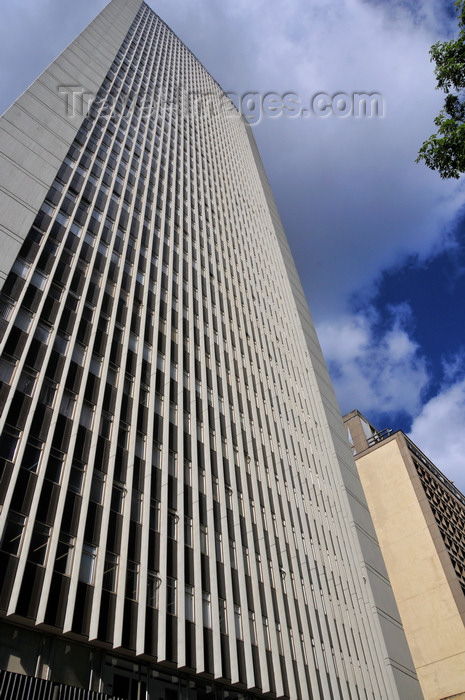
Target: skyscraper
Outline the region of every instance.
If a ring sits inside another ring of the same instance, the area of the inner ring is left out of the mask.
[[[0,592],[3,692],[16,699],[19,689],[66,698],[64,686],[118,698],[248,698],[252,697],[410,699],[421,697],[392,599],[323,359],[293,262],[250,129],[224,97],[220,87],[166,25],[140,0],[114,0],[2,117],[0,131],[3,286],[0,299],[3,336],[1,347],[1,461],[0,566],[4,574]]]

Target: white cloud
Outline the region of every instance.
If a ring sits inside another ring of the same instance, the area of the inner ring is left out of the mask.
[[[318,333],[343,414],[356,408],[375,421],[375,414],[389,413],[406,415],[413,418],[421,409],[422,395],[429,382],[426,360],[409,334],[409,310],[406,304],[391,308],[391,327],[380,332],[374,330],[380,319],[374,308],[366,312],[341,317],[335,322],[324,322],[318,325]]]
[[[443,386],[439,393],[427,402],[418,416],[414,420],[409,436],[432,462],[465,494],[465,380],[463,378],[450,385]]]

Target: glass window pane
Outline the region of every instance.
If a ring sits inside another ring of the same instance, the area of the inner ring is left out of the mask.
[[[176,540],[177,536],[177,525],[178,517],[176,513],[172,512],[168,512],[168,537],[172,539]]]
[[[25,521],[25,517],[15,513],[9,513],[1,545],[2,550],[11,554],[15,555],[19,554]]]
[[[185,618],[187,621],[194,622],[194,589],[191,585],[186,585],[185,592]]]
[[[173,577],[168,577],[167,582],[167,595],[166,602],[167,608],[166,610],[168,614],[176,615],[176,579],[172,578]]]
[[[10,382],[16,366],[15,362],[2,358],[0,361],[0,381],[9,384]]]
[[[96,555],[97,553],[97,548],[92,545],[84,544],[82,554],[79,575],[79,581],[88,584],[93,584],[94,580]]]
[[[242,628],[241,613],[241,609],[239,605],[235,605],[234,608],[235,626],[235,630],[236,638],[240,640],[242,640]]]
[[[112,592],[116,592],[117,575],[118,559],[118,555],[107,551],[105,558],[105,564],[103,578],[103,585],[102,583],[104,589]]]
[[[103,500],[104,487],[105,483],[105,476],[98,472],[94,472],[92,479],[91,488],[90,499],[97,503],[101,504]]]
[[[134,489],[132,493],[131,504],[131,519],[139,524],[141,522],[142,512],[142,493]]]
[[[226,604],[225,599],[219,599],[219,613],[220,631],[223,635],[228,633],[227,623]]]
[[[57,389],[57,383],[45,377],[43,381],[42,386],[39,397],[39,402],[51,407],[53,406],[54,401]]]
[[[32,396],[34,388],[37,375],[37,372],[25,370],[21,374],[18,381],[17,389],[21,392],[28,396]]]
[[[184,540],[185,545],[189,547],[192,547],[192,518],[188,516],[185,516]]]
[[[204,592],[203,591],[202,600],[203,626],[211,629],[211,608],[210,593]]]
[[[132,600],[137,600],[138,594],[139,565],[138,563],[132,561],[128,561],[127,569],[126,586],[126,597]]]
[[[50,527],[47,526],[40,523],[35,523],[31,540],[31,543],[29,551],[29,561],[43,566],[45,564],[50,534]]]
[[[201,552],[206,555],[208,555],[208,531],[207,526],[201,524],[200,529],[200,542]]]
[[[20,431],[14,428],[6,427],[0,439],[0,453],[6,460],[13,461],[15,457],[17,448],[19,441],[20,435]]]
[[[42,450],[43,445],[37,441],[32,442],[32,438],[26,445],[21,464],[22,467],[32,472],[33,473],[37,473],[39,466]]]
[[[62,533],[60,536],[57,548],[57,550],[54,570],[65,575],[70,575],[71,571],[74,547],[74,537]]]
[[[71,491],[77,494],[81,494],[83,485],[84,477],[84,466],[80,463],[73,463],[70,473],[68,488]]]
[[[147,604],[149,607],[158,608],[159,606],[158,601],[159,591],[161,580],[158,574],[149,573],[147,581]]]

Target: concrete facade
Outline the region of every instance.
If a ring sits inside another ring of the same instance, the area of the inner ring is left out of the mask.
[[[37,79],[4,114],[0,121],[0,210],[2,214],[0,224],[1,247],[2,253],[0,261],[0,284],[4,281],[65,156],[84,118],[81,100],[76,98],[76,109],[70,114],[71,97],[68,88],[76,88],[76,94],[96,95],[120,45],[140,5],[140,0],[118,0],[109,4],[88,27]]]

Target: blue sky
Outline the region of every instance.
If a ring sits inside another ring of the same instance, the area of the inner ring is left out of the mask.
[[[384,102],[383,118],[345,116],[265,117],[253,128],[296,261],[343,413],[357,407],[378,427],[403,428],[444,473],[465,492],[465,304],[465,214],[463,181],[442,181],[437,174],[414,162],[420,144],[434,129],[433,120],[442,105],[442,94],[437,91],[428,52],[431,44],[456,31],[453,3],[436,0],[397,1],[369,0],[294,0],[285,4],[277,0],[223,0],[220,4],[209,0],[150,0],[150,5],[199,58],[227,92],[294,93],[308,106],[314,94],[380,93]],[[79,4],[61,0],[1,0],[0,52],[1,112],[106,4],[104,0],[82,0]]]

